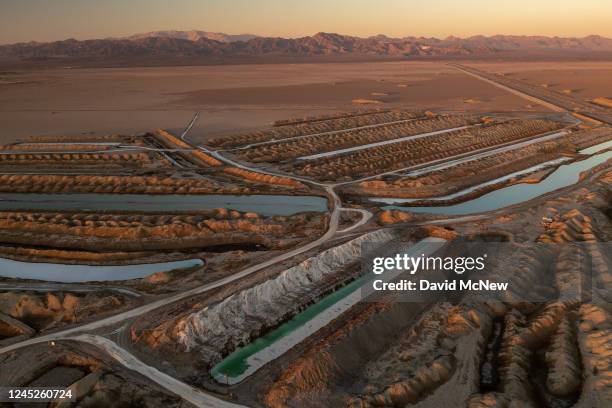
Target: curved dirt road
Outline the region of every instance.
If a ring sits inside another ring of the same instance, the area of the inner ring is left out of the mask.
[[[159,385],[189,402],[198,407],[217,408],[245,408],[245,406],[229,402],[190,386],[164,373],[153,367],[147,365],[109,339],[99,336],[87,334],[77,336],[69,338],[65,340],[73,340],[87,343],[95,346],[103,350],[110,356],[125,367],[136,372],[143,375]]]

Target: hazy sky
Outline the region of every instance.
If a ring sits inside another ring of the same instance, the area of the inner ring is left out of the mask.
[[[292,37],[310,35],[320,31],[366,36],[383,33],[392,36],[404,36],[408,35],[444,37],[451,35],[459,36],[505,34],[580,36],[596,34],[612,37],[612,0],[342,0],[54,0],[0,0],[0,43],[35,40],[46,41],[70,38],[84,39],[128,35],[141,32],[172,29],[183,30],[193,29],[231,33],[252,33],[262,35]]]

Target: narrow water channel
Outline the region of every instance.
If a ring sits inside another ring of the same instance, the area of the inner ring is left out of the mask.
[[[287,216],[302,212],[322,212],[327,211],[327,198],[314,196],[264,195],[157,195],[135,194],[97,194],[93,193],[73,194],[40,194],[18,193],[0,193],[0,210],[9,210],[84,211],[126,211],[149,212],[172,211],[193,211],[220,208],[225,208],[245,212],[255,212],[261,215],[276,215]]]
[[[568,161],[570,158],[566,157],[562,157],[527,168],[486,182],[445,196],[422,198],[373,198],[369,201],[390,204],[409,203],[426,200],[429,201],[445,201],[460,197],[481,189],[487,186],[503,182],[511,179],[520,175],[527,174]]]
[[[368,292],[359,290],[370,284],[374,275],[366,274],[328,295],[296,315],[288,321],[265,335],[260,337],[249,344],[233,352],[211,369],[211,375],[221,384],[236,384],[255,372],[264,365],[282,355],[300,342],[328,324],[334,319],[352,307],[363,299],[363,294]],[[405,252],[409,255],[434,253],[445,240],[434,238],[427,238],[409,247]],[[390,273],[389,278],[393,279],[394,275]]]
[[[609,140],[609,141],[602,143],[583,149],[578,152],[581,154],[585,154],[585,155],[597,153],[606,149],[611,148],[612,148],[612,140]]]
[[[461,203],[448,206],[404,206],[390,205],[382,208],[386,210],[394,209],[420,213],[445,214],[450,215],[462,215],[496,210],[505,207],[521,203],[561,188],[569,186],[578,182],[581,173],[607,161],[612,158],[612,150],[593,155],[587,159],[560,166],[541,182],[534,184],[517,184],[496,190],[471,200]],[[388,199],[397,202],[402,199]]]
[[[165,272],[173,270],[190,268],[204,265],[201,259],[193,259],[159,263],[124,265],[112,266],[41,263],[22,262],[4,258],[0,258],[0,277],[39,280],[49,282],[66,282],[115,281],[135,279],[145,277],[157,272]]]

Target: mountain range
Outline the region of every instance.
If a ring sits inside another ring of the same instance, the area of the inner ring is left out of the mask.
[[[280,56],[291,57],[333,56],[350,55],[401,58],[511,55],[516,56],[555,52],[564,55],[587,53],[612,54],[612,39],[594,35],[581,38],[501,35],[491,36],[475,36],[466,38],[450,37],[443,39],[420,37],[393,38],[381,35],[366,38],[323,32],[300,38],[261,37],[250,34],[232,35],[195,30],[191,31],[158,31],[121,38],[82,40],[70,39],[46,43],[32,42],[0,45],[0,57],[19,59],[23,61],[33,60],[89,58],[105,60],[112,58],[152,57],[195,58],[270,57]]]
[[[157,37],[166,38],[182,39],[183,40],[197,41],[203,38],[217,41],[227,43],[241,41],[247,41],[260,36],[249,34],[244,34],[234,35],[216,32],[211,32],[195,30],[183,31],[169,30],[167,31],[156,31],[132,35],[128,37],[124,37],[124,39],[133,40],[138,40]]]

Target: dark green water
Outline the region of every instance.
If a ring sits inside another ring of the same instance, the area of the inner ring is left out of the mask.
[[[355,280],[336,291],[326,296],[274,330],[232,353],[212,369],[211,373],[216,380],[221,383],[237,383],[250,374],[248,371],[250,367],[249,361],[256,362],[255,370],[283,353],[282,346],[276,345],[276,349],[271,349],[270,353],[266,354],[256,355],[267,348],[272,347],[280,340],[307,325],[319,317],[324,320],[318,322],[324,324],[326,319],[332,319],[336,317],[335,313],[342,313],[343,308],[347,309],[363,299],[364,294],[360,289],[366,287],[376,275],[368,274]],[[409,247],[406,253],[411,254],[430,253],[438,248],[432,241],[426,239]],[[346,300],[345,304],[339,307],[330,315],[322,317],[325,311]],[[304,334],[310,335],[313,328],[309,327]],[[292,347],[294,344],[285,344],[284,347]],[[318,326],[314,325],[314,331],[318,330]]]
[[[249,367],[248,358],[260,351],[270,346],[282,338],[288,335],[298,328],[302,326],[316,317],[322,312],[357,290],[371,277],[369,276],[363,276],[327,296],[298,314],[288,321],[269,333],[257,339],[248,345],[233,352],[211,370],[211,374],[221,383],[225,383],[226,378],[240,377]]]

